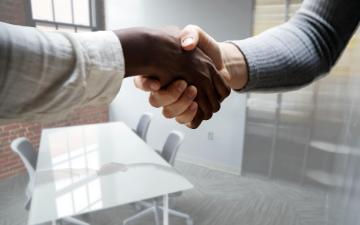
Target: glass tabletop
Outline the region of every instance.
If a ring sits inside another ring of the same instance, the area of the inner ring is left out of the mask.
[[[37,166],[36,177],[33,183],[33,193],[29,218],[29,224],[36,224],[70,216],[121,205],[189,189],[194,187],[163,159],[149,146],[140,139],[131,129],[121,122],[50,129],[45,129],[42,133]]]

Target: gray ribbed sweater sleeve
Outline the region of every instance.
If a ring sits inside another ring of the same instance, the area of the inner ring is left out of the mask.
[[[254,37],[239,41],[233,41],[244,55],[248,64],[249,78],[247,85],[240,91],[274,91],[294,89],[308,84],[321,75],[329,71],[341,54],[359,23],[360,15],[360,0],[305,0],[300,9],[293,18],[286,23],[268,30]]]

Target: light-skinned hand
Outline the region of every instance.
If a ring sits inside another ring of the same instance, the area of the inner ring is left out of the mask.
[[[180,33],[179,38],[181,41],[182,48],[187,51],[192,51],[198,47],[206,54],[210,57],[218,70],[222,80],[228,84],[231,88],[240,89],[245,85],[247,76],[247,71],[244,58],[240,51],[232,44],[218,42],[196,25],[188,25]],[[197,91],[195,87],[191,85],[189,86],[181,80],[177,80],[167,87],[160,90],[160,83],[155,79],[151,79],[141,76],[135,77],[135,86],[142,90],[151,92],[149,100],[151,105],[155,107],[163,107],[163,113],[166,118],[176,118],[177,123],[185,124],[189,127],[194,127],[194,121],[197,109],[197,105],[194,101],[195,95]],[[235,61],[241,65],[233,65]]]

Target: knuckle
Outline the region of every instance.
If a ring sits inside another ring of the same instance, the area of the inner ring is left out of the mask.
[[[185,27],[187,28],[196,29],[200,28],[198,26],[193,24],[190,24]]]
[[[137,77],[135,77],[133,81],[135,87],[138,88],[139,88],[139,86],[138,82],[139,82]]]
[[[219,103],[216,103],[214,107],[215,107],[213,111],[215,113],[219,111],[221,106],[220,105]]]
[[[164,107],[162,112],[164,116],[165,117],[169,119],[173,118],[174,116],[172,110],[171,111],[168,107]]]
[[[174,91],[173,91],[169,93],[169,97],[171,102],[175,102],[179,99],[180,95],[178,92]]]
[[[221,96],[220,101],[221,99],[221,102],[225,100],[225,98],[227,98],[231,93],[231,89],[229,88],[227,88],[223,93]]]
[[[161,105],[156,99],[152,93],[149,98],[149,102],[153,107],[157,108],[161,107]]]
[[[141,89],[143,89],[147,86],[149,86],[149,82],[152,81],[147,78],[141,75],[139,75],[134,78],[134,82],[137,87]]]
[[[223,102],[225,99],[226,98],[230,95],[231,91],[232,90],[226,90],[225,93],[223,93],[220,99],[220,102]]]
[[[212,115],[212,112],[208,111],[205,111],[204,114],[204,120],[208,120],[211,119]]]
[[[190,124],[189,128],[194,129],[198,128],[202,122],[201,120],[197,120],[199,121],[194,121]]]
[[[228,87],[226,88],[225,97],[226,97],[230,95],[231,91],[232,90]]]
[[[136,88],[141,89],[142,89],[141,80],[139,77],[135,77],[133,81]]]
[[[180,91],[179,88],[175,86],[174,86],[170,88],[169,91],[169,97],[173,100],[175,100],[179,98],[182,92],[181,93],[181,89]]]

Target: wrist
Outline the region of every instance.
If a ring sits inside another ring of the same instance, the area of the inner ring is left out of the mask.
[[[230,75],[229,85],[232,89],[237,90],[243,89],[248,80],[248,71],[246,61],[244,56],[241,52],[236,46],[231,43],[227,43],[223,42],[225,43],[219,43],[222,55],[224,65]]]
[[[150,68],[151,68],[150,64],[151,38],[155,30],[150,29],[146,28],[130,28],[128,29],[124,29],[113,31],[118,38],[122,46],[124,56],[125,66],[125,77],[134,76],[140,74],[147,74],[151,73]]]

